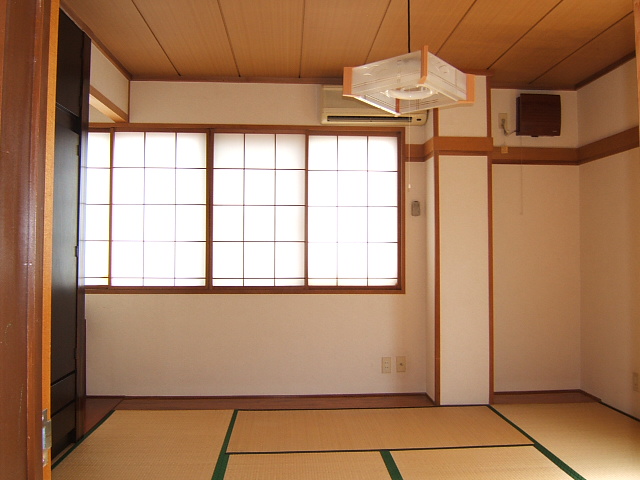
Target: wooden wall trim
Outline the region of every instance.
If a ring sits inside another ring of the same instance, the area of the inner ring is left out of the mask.
[[[638,126],[603,139],[578,148],[578,160],[579,164],[583,164],[630,150],[640,146],[640,134]]]
[[[548,148],[514,147],[509,147],[505,153],[502,153],[502,147],[493,147],[493,164],[516,164],[539,165],[578,165],[578,153],[577,149],[569,148]]]
[[[112,120],[117,123],[129,123],[129,115],[114,103],[105,95],[91,85],[89,95],[89,104]]]

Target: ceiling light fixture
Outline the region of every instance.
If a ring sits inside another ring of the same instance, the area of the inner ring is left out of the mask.
[[[473,103],[475,99],[475,77],[462,72],[428,51],[428,47],[424,46],[421,51],[411,52],[411,0],[407,1],[407,54],[355,67],[345,67],[343,79],[343,95],[357,99],[395,115],[411,113],[440,107]]]
[[[344,67],[343,95],[352,97],[396,115],[461,104],[473,103],[475,99],[475,77],[462,72],[428,51],[426,45],[422,50],[375,62],[356,67]]]

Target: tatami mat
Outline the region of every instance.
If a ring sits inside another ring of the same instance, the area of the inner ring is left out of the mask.
[[[531,444],[529,440],[487,407],[481,406],[467,407],[337,410],[275,411],[242,411],[238,414],[228,448],[228,452],[296,452],[390,450],[414,448],[432,448],[486,445],[506,445]]]
[[[441,480],[512,480],[516,479],[539,480],[571,480],[571,477],[548,459],[533,446],[501,447],[410,451],[400,451],[392,452],[393,457],[404,480],[422,480],[426,479]]]
[[[517,405],[500,405],[495,408],[553,454],[561,459],[574,470],[589,480],[623,480],[640,479],[640,423],[599,403],[581,404]]]
[[[229,460],[224,480],[390,480],[389,473],[379,452],[331,452],[329,453],[268,454],[252,454],[232,455]]]
[[[232,416],[233,411],[115,411],[103,424],[76,447],[52,472],[53,480],[167,480],[171,479],[210,480]]]

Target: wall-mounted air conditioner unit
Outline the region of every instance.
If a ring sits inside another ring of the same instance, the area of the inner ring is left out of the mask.
[[[343,87],[338,85],[323,85],[321,93],[321,123],[327,125],[376,126],[403,126],[424,125],[428,117],[428,112],[422,112],[395,116],[382,110],[350,97],[343,97]]]

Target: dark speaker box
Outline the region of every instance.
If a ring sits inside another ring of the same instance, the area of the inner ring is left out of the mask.
[[[542,94],[522,94],[517,98],[516,127],[516,133],[520,136],[530,136],[534,137],[543,136],[559,136],[561,132],[561,100],[560,95]]]

